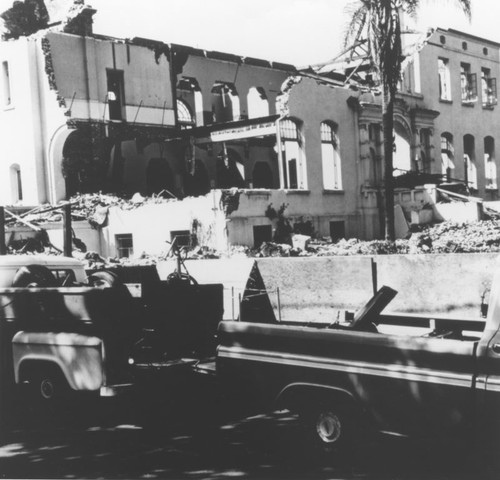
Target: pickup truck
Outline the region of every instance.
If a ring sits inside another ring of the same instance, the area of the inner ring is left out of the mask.
[[[273,322],[264,323],[225,321],[220,324],[218,335],[220,343],[216,360],[217,375],[224,385],[234,385],[261,407],[269,410],[286,409],[297,413],[303,422],[309,443],[329,452],[345,451],[366,429],[398,435],[438,440],[461,439],[474,441],[485,440],[490,446],[497,445],[500,429],[500,268],[493,281],[486,318],[470,319],[433,318],[414,315],[381,314],[385,303],[378,301],[385,296],[388,302],[396,292],[385,286],[363,309],[339,322],[316,324]]]
[[[133,346],[139,336],[135,303],[127,288],[118,282],[114,287],[107,286],[103,280],[110,280],[114,276],[106,271],[87,276],[82,263],[72,258],[50,256],[10,255],[0,257],[0,339],[2,346],[1,384],[4,391],[14,392],[14,385],[18,385],[24,399],[43,408],[51,406],[76,393],[91,392],[104,396],[112,396],[132,385],[132,374],[129,359]]]

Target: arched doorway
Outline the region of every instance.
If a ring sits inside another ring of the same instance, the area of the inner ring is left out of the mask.
[[[273,176],[272,171],[270,166],[267,162],[261,161],[257,161],[254,166],[253,173],[252,172],[253,186],[254,188],[258,188],[273,189]]]
[[[186,173],[184,177],[184,194],[187,196],[201,196],[207,194],[210,190],[210,184],[208,174],[205,166],[202,161],[196,158],[195,163],[194,174]]]
[[[147,171],[147,195],[151,196],[154,194],[167,193],[167,195],[172,194],[175,187],[173,174],[171,169],[167,162],[167,160],[163,158],[151,158],[148,164]]]
[[[217,178],[217,188],[245,188],[245,175],[244,166],[240,156],[237,152],[231,149],[228,149],[226,158],[224,158],[224,153],[222,153],[217,160],[216,168]]]

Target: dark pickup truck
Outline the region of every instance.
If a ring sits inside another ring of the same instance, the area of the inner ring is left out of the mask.
[[[389,301],[396,292],[386,287],[364,308],[345,322],[328,324],[222,322],[219,327],[219,345],[217,359],[217,374],[225,385],[237,385],[263,407],[269,409],[287,409],[300,414],[312,441],[324,450],[336,450],[342,445],[349,445],[363,426],[380,432],[427,438],[459,438],[473,440],[498,441],[500,430],[500,269],[492,285],[487,318],[474,320],[421,317],[414,315],[382,315],[379,300],[385,296]]]

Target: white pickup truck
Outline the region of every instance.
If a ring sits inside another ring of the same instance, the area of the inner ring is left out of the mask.
[[[127,289],[118,287],[110,288],[103,287],[100,276],[95,274],[87,277],[83,264],[72,258],[53,256],[12,255],[0,257],[0,331],[2,345],[12,350],[12,355],[4,356],[3,374],[10,378],[6,385],[14,383],[22,386],[30,398],[44,404],[53,403],[73,393],[87,391],[107,397],[131,385],[130,376],[129,353],[134,342],[136,333],[133,301]]]

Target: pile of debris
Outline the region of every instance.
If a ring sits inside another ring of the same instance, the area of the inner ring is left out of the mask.
[[[138,193],[134,194],[130,199],[123,198],[115,195],[99,193],[81,194],[73,197],[68,201],[55,206],[49,204],[45,204],[28,211],[19,214],[8,219],[6,223],[10,226],[33,225],[42,225],[48,223],[62,221],[62,211],[61,207],[67,204],[71,204],[71,217],[73,221],[88,220],[92,226],[102,226],[106,221],[109,208],[116,206],[124,210],[131,210],[147,204],[154,204],[172,201],[159,195],[154,195],[150,197],[144,197]]]
[[[311,240],[303,250],[286,245],[271,243],[265,243],[257,250],[251,252],[252,256],[262,257],[277,256],[334,256],[367,255],[408,254],[444,253],[483,253],[500,252],[500,220],[489,220],[476,222],[462,223],[445,222],[428,227],[421,232],[413,233],[409,240],[402,239],[394,242],[383,240],[363,241],[356,239],[343,239],[335,243],[327,240]]]
[[[466,223],[459,223],[445,222],[431,227],[417,234],[413,234],[409,241],[409,253],[481,253],[500,252],[500,221],[496,220],[483,221]]]

